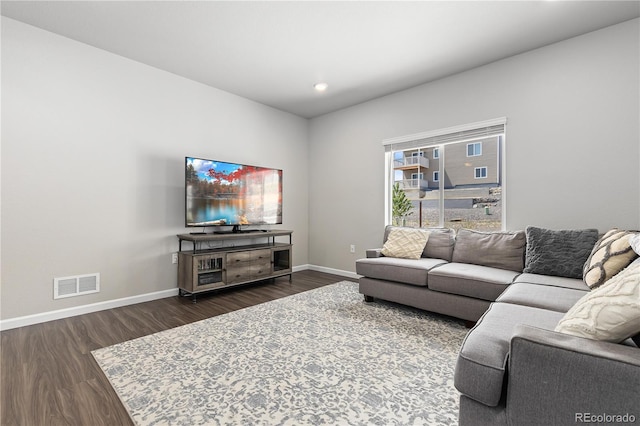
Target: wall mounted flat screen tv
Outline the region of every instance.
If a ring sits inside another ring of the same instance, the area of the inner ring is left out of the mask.
[[[199,158],[185,157],[185,223],[187,227],[228,226],[234,226],[234,232],[242,225],[270,225],[282,223],[282,170]]]

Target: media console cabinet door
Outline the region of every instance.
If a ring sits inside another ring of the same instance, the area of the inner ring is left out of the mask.
[[[179,281],[180,287],[189,292],[194,293],[211,289],[223,286],[225,283],[224,268],[225,270],[224,260],[224,255],[220,254],[209,254],[199,255],[180,253],[179,262]]]

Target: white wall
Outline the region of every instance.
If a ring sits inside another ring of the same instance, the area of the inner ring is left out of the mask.
[[[384,139],[507,116],[506,159],[506,224],[508,229],[524,229],[528,224],[556,229],[594,227],[604,231],[613,226],[630,229],[640,229],[639,119],[640,113],[639,20],[636,19],[411,89],[310,120],[310,264],[354,272],[354,260],[364,256],[364,249],[380,246],[384,221],[384,151],[380,142]],[[356,244],[356,254],[349,254],[349,244]]]
[[[367,248],[379,246],[384,222],[384,170],[383,139],[507,116],[506,222],[509,230],[534,225],[556,228],[597,227],[640,228],[640,162],[639,20],[631,21],[308,121],[6,18],[2,18],[2,57],[1,266],[0,320],[9,319],[176,288],[176,267],[170,263],[170,253],[178,249],[175,234],[183,232],[183,157],[191,155],[284,168],[284,229],[294,229],[294,263],[354,272],[354,262]],[[53,301],[52,277],[101,272],[103,290],[98,294]],[[356,244],[356,254],[349,254],[349,244]]]
[[[284,169],[284,223],[280,228],[294,230],[294,265],[308,264],[308,174],[306,166],[309,121],[250,101],[3,17],[2,22],[2,207],[2,262],[1,319],[8,319],[176,288],[176,265],[172,265],[170,253],[178,249],[176,234],[189,231],[184,228],[184,157],[190,155]],[[53,301],[53,277],[101,272],[101,293]]]

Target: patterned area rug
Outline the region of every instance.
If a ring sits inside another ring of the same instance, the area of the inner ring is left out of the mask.
[[[355,283],[345,281],[147,336],[91,352],[137,425],[450,425],[457,424],[458,394],[453,385],[454,364],[458,350],[467,331],[462,323],[437,315],[384,302],[365,303]]]

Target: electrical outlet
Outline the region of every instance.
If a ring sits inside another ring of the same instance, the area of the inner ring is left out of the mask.
[[[177,264],[178,262],[178,253],[172,253],[172,264]]]
[[[350,245],[350,253],[355,253],[355,245],[351,244],[353,245]]]

